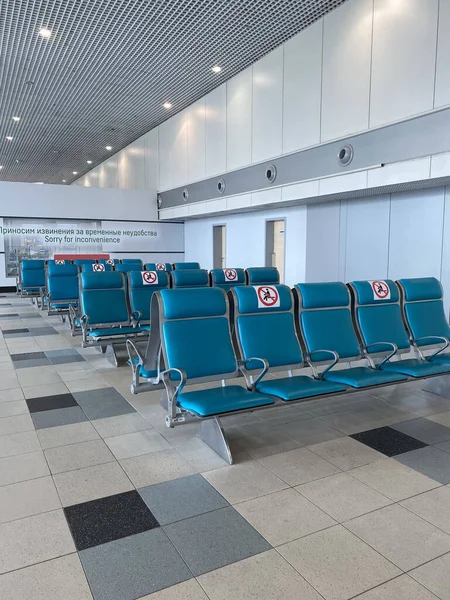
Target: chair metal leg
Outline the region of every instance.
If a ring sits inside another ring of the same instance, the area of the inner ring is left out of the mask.
[[[231,466],[233,464],[233,460],[227,440],[219,418],[215,417],[215,418],[203,420],[200,424],[198,429],[197,436]]]
[[[444,375],[440,376],[432,377],[426,380],[422,389],[423,390],[437,395],[446,398],[450,398],[450,375]]]

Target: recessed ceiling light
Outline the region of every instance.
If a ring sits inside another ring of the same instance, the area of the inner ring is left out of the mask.
[[[172,108],[172,103],[168,102],[165,102],[163,105],[164,108],[168,110],[168,109]]]
[[[50,38],[52,32],[50,29],[43,27],[39,30],[39,35],[44,38]]]
[[[111,151],[112,149],[112,147],[111,146],[107,146],[104,148],[108,151]]]
[[[92,164],[92,160],[87,160],[87,164]]]
[[[20,121],[20,117],[16,116],[13,116],[12,119],[16,122]]]
[[[8,141],[12,141],[13,139],[14,138],[10,136],[6,136],[6,138]]]
[[[222,69],[220,66],[216,65],[217,66],[213,66],[211,70],[215,73],[220,73]]]
[[[64,183],[66,183],[66,180],[64,179],[61,181]]]
[[[45,182],[35,182],[35,184],[42,184]]]
[[[73,171],[73,175],[77,175],[79,173],[77,171]]]
[[[3,165],[0,165],[0,170],[4,169],[3,168]]]

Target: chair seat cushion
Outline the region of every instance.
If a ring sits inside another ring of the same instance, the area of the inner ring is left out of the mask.
[[[328,371],[324,376],[325,380],[344,384],[357,388],[361,388],[407,380],[407,377],[399,373],[389,373],[367,367],[355,367],[346,369]]]
[[[226,386],[214,388],[181,393],[178,397],[178,405],[188,411],[200,416],[209,416],[262,406],[274,404],[274,400],[267,396],[262,395],[256,392],[251,392],[240,386]]]
[[[441,353],[429,359],[429,362],[433,364],[444,364],[442,363],[450,364],[450,353]]]
[[[257,391],[266,394],[272,395],[280,398],[285,401],[293,400],[343,391],[347,389],[342,385],[322,380],[316,380],[307,376],[294,376],[284,378],[264,380],[257,385]]]
[[[71,304],[73,307],[77,307],[78,306],[78,302],[74,302],[76,301],[72,302],[54,302],[50,303],[50,307],[56,309],[68,309]]]
[[[139,373],[140,377],[142,377],[146,379],[154,378],[158,375],[156,370],[152,371],[149,371],[145,370],[143,366],[140,366]],[[137,357],[133,357],[134,363],[136,366],[139,362]],[[128,359],[127,363],[131,365],[131,361],[132,360]]]
[[[385,363],[382,368],[384,371],[388,371],[400,373],[414,377],[425,377],[437,374],[450,372],[450,363],[446,363],[430,362],[424,361],[420,359],[413,358],[411,359],[407,359]]]
[[[96,338],[109,336],[128,335],[140,333],[147,332],[146,330],[140,327],[121,327],[115,327],[110,328],[106,328],[89,331],[88,336]]]

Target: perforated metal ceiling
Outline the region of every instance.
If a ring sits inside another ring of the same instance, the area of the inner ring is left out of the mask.
[[[186,107],[343,2],[345,0],[0,0],[0,166],[0,180],[58,183],[65,179],[69,183],[107,158],[106,144],[116,152],[178,111]],[[51,37],[46,39],[37,34],[42,26],[51,29]],[[218,75],[210,71],[215,64],[224,68]],[[174,106],[169,112],[161,106],[169,100]],[[14,122],[12,116],[20,116],[20,121]]]

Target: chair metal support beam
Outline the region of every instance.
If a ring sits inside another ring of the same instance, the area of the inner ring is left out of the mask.
[[[219,418],[215,416],[214,418],[202,420],[199,425],[197,436],[224,460],[230,465],[233,465],[233,460],[227,439]]]
[[[429,392],[442,397],[450,399],[450,375],[443,375],[441,376],[437,376],[431,377],[424,382],[424,386],[422,388],[423,391]]]

